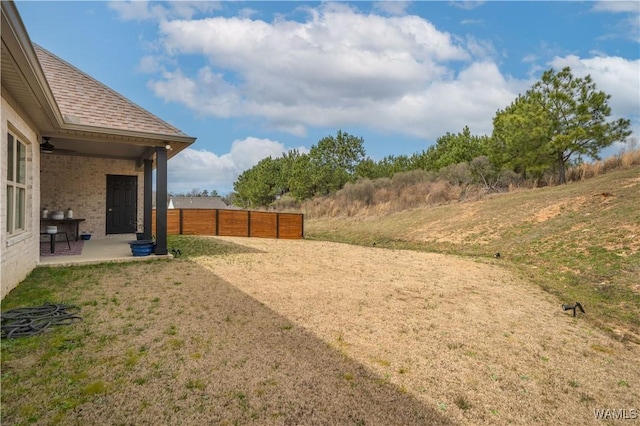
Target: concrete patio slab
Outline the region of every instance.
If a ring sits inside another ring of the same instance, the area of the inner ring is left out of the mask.
[[[163,255],[133,256],[128,242],[136,239],[135,234],[126,234],[120,236],[102,239],[84,241],[84,246],[81,255],[56,256],[46,257],[41,256],[38,266],[62,267],[67,266],[92,264],[110,262],[123,262],[148,261],[173,258],[172,254]]]

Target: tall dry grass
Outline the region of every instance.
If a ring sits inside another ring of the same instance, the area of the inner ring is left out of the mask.
[[[464,163],[448,167],[437,173],[418,170],[395,174],[392,178],[382,178],[373,180],[363,179],[355,183],[348,183],[333,196],[319,197],[298,204],[286,197],[280,202],[275,202],[275,208],[280,211],[293,211],[302,212],[310,218],[331,217],[346,217],[389,214],[404,210],[456,201],[477,200],[487,195],[490,191],[482,185],[472,183],[468,170]],[[566,171],[566,182],[574,182],[586,180],[608,172],[640,165],[640,148],[623,152],[603,160],[569,167]],[[548,173],[540,179],[532,180],[522,180],[520,176],[514,173],[506,173],[500,178],[498,188],[504,192],[558,184],[557,173]]]
[[[423,170],[419,172],[424,175],[421,179],[416,171],[395,175],[394,179],[362,180],[352,184],[347,184],[333,196],[316,198],[303,202],[300,208],[308,217],[332,217],[386,214],[422,206],[438,204],[460,199],[461,195],[465,192],[463,185],[455,185],[443,180],[431,181]],[[408,175],[396,177],[400,175]]]
[[[572,167],[567,170],[567,181],[583,181],[614,170],[625,169],[636,165],[640,165],[640,149],[635,150],[625,151],[603,160],[591,163],[585,163]]]

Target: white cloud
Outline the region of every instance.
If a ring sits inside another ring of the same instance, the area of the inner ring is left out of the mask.
[[[169,192],[187,192],[195,188],[211,190],[215,189],[224,194],[232,191],[234,182],[239,174],[255,165],[261,160],[270,156],[274,158],[279,157],[290,150],[281,143],[267,139],[250,137],[234,141],[228,153],[218,155],[210,151],[187,148],[171,159],[168,169]],[[300,152],[309,152],[305,147],[297,147]]]
[[[163,64],[164,60],[161,56],[153,55],[148,55],[143,57],[139,60],[138,65],[136,69],[138,72],[145,73],[155,73],[163,69]]]
[[[110,8],[117,12],[121,19],[126,20],[135,20],[139,21],[146,20],[153,20],[166,19],[168,12],[166,8],[160,5],[153,5],[146,1],[112,1],[108,3]]]
[[[504,78],[495,64],[491,62],[481,62],[473,64],[451,79],[434,83],[426,90],[409,96],[387,111],[391,123],[398,123],[411,131],[414,136],[426,136],[434,139],[448,132],[458,132],[467,124],[475,134],[491,134],[493,113],[509,104],[519,92],[524,91],[529,86],[529,82],[511,81]]]
[[[218,1],[197,1],[177,0],[168,2],[173,16],[184,19],[190,19],[201,13],[207,13],[222,9],[222,2]]]
[[[151,89],[165,101],[180,102],[198,113],[222,117],[257,117],[267,121],[271,127],[303,136],[308,126],[372,125],[411,134],[421,133],[426,127],[406,128],[402,124],[405,120],[395,123],[388,120],[397,110],[406,111],[413,105],[412,98],[417,94],[420,98],[436,84],[449,82],[453,73],[449,67],[454,63],[465,64],[475,55],[494,54],[491,44],[472,38],[466,42],[455,40],[448,33],[439,31],[429,22],[417,16],[391,17],[361,14],[344,4],[327,4],[317,9],[308,9],[308,19],[302,23],[279,18],[271,23],[243,18],[211,18],[199,20],[176,20],[159,23],[167,55],[204,55],[210,63],[196,73],[175,69],[150,82]],[[430,110],[410,111],[410,115],[421,115],[423,121]]]
[[[474,57],[479,58],[494,58],[499,56],[495,48],[491,42],[486,40],[476,38],[470,35],[466,35],[466,48]]]
[[[150,1],[134,0],[132,1],[109,1],[109,7],[118,13],[121,19],[138,21],[151,20],[182,19],[190,19],[198,14],[210,12],[223,8],[221,2],[215,1],[210,1],[206,2],[181,0],[164,2],[156,1]]]
[[[374,10],[378,11],[385,14],[393,15],[397,15],[397,16],[405,14],[407,9],[411,3],[410,1],[394,0],[387,0],[381,1],[374,2]]]
[[[594,11],[602,12],[623,13],[640,13],[640,3],[636,1],[612,1],[609,0],[605,1],[596,1],[593,6]]]
[[[640,43],[640,12],[632,15],[621,21],[618,25],[619,30],[623,36],[637,43]]]
[[[242,17],[243,18],[249,18],[259,13],[257,10],[250,8],[243,8],[238,12],[238,16]]]
[[[636,1],[599,1],[594,4],[592,10],[595,12],[600,12],[622,14],[625,16],[617,24],[616,34],[608,34],[603,38],[611,38],[620,37],[630,39],[637,43],[640,43],[640,2]]]
[[[466,10],[472,10],[478,7],[479,7],[485,3],[484,1],[464,0],[449,0],[449,4],[455,7]]]
[[[180,70],[164,72],[161,80],[151,80],[148,84],[151,90],[158,96],[168,101],[181,103],[200,115],[210,115],[225,118],[243,115],[241,99],[235,87],[226,82],[222,74],[212,72],[210,68],[206,67],[201,69],[195,79],[188,77]]]

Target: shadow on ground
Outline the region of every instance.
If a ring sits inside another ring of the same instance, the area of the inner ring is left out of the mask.
[[[435,409],[426,406],[344,354],[245,294],[204,268],[186,260],[169,262],[70,268],[63,282],[59,281],[47,296],[81,305],[84,322],[50,334],[2,346],[2,419],[8,424],[27,422],[77,424],[305,424],[373,424],[377,425],[452,424]],[[75,343],[62,350],[53,346],[60,341]],[[38,284],[24,282],[24,287]]]

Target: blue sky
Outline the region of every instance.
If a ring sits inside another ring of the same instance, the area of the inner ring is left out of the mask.
[[[387,155],[411,154],[425,149],[447,132],[458,133],[467,125],[474,134],[491,134],[493,117],[540,78],[542,71],[570,66],[575,76],[591,75],[599,89],[611,95],[612,119],[625,118],[632,120],[635,141],[640,134],[640,2],[499,2],[495,1],[271,2],[151,2],[17,1],[18,8],[32,40],[198,140],[193,146],[173,158],[169,165],[169,191],[185,192],[195,188],[229,193],[238,174],[270,155],[275,157],[293,148],[305,151],[323,137],[342,131],[364,138],[367,155],[377,160]],[[606,157],[630,146],[618,143],[604,152]]]

